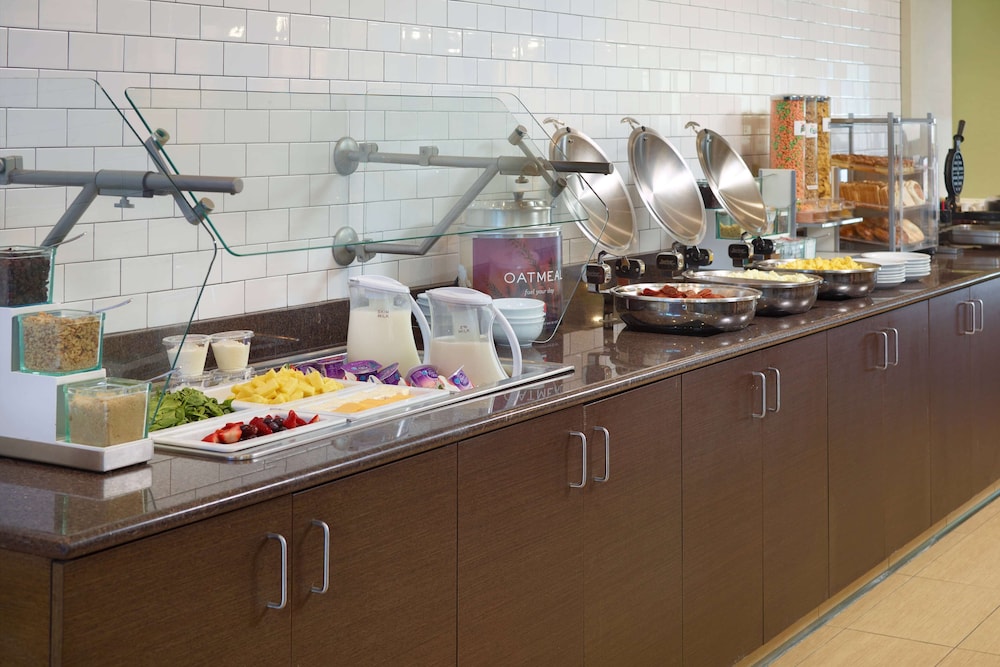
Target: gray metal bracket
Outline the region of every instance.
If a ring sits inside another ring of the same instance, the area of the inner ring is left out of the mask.
[[[360,143],[350,137],[343,137],[336,143],[333,153],[334,166],[338,173],[346,176],[354,173],[361,163],[369,163],[483,169],[479,177],[434,227],[425,239],[419,244],[361,241],[356,231],[349,227],[340,228],[334,238],[333,257],[340,266],[347,266],[355,260],[368,261],[378,252],[406,255],[425,255],[483,190],[496,175],[539,176],[547,181],[549,194],[555,199],[565,190],[567,183],[561,173],[589,173],[610,174],[614,165],[604,162],[552,161],[533,155],[523,141],[527,135],[524,126],[517,126],[507,139],[522,150],[524,156],[475,157],[461,156],[441,156],[436,146],[422,146],[417,154],[381,153],[376,143]]]
[[[198,224],[215,207],[211,200],[204,198],[193,207],[185,199],[182,191],[197,191],[236,194],[242,191],[243,183],[240,178],[191,175],[170,175],[159,153],[169,136],[164,130],[157,130],[156,134],[143,144],[160,173],[122,170],[76,171],[46,170],[24,170],[22,156],[7,156],[0,158],[0,185],[26,185],[80,187],[80,191],[43,241],[42,246],[51,246],[63,241],[97,196],[113,196],[121,199],[116,206],[129,206],[128,197],[172,196],[187,220],[193,224]]]

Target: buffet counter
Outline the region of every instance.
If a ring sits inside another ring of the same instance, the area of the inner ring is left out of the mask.
[[[193,645],[200,663],[250,664],[266,656],[288,656],[288,664],[451,664],[730,664],[751,654],[914,549],[1000,478],[1000,450],[991,444],[986,416],[997,398],[995,352],[1000,335],[1000,253],[968,250],[958,256],[936,255],[930,276],[857,299],[821,301],[802,315],[756,318],[743,330],[701,337],[641,332],[603,323],[604,296],[579,292],[553,341],[527,350],[528,357],[573,366],[572,374],[392,420],[247,461],[226,461],[157,452],[149,463],[100,475],[0,457],[0,606],[14,620],[0,645],[10,664],[87,664],[85,657],[117,664],[155,655],[159,664],[190,662]]]
[[[913,303],[1000,275],[1000,254],[985,251],[967,251],[958,257],[936,256],[930,277],[891,289],[877,289],[867,298],[819,302],[806,313],[781,317],[757,317],[743,330],[706,336],[692,336],[635,332],[618,322],[611,327],[601,327],[602,296],[580,291],[554,340],[538,347],[547,359],[574,366],[575,373],[540,384],[458,404],[306,445],[274,456],[248,462],[221,462],[194,457],[156,454],[149,464],[105,474],[67,469],[0,457],[0,548],[51,558],[73,558],[281,495],[287,494],[574,405],[579,405],[753,351]]]

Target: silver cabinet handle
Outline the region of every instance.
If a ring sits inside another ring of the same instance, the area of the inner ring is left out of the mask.
[[[329,590],[329,574],[330,552],[330,529],[328,524],[322,520],[314,519],[310,522],[314,526],[319,526],[323,532],[323,578],[321,587],[313,586],[310,589],[311,593],[324,594]]]
[[[603,483],[608,481],[610,476],[610,434],[607,428],[600,426],[595,426],[594,430],[603,433],[604,437],[605,466],[604,475],[592,477],[594,481]]]
[[[968,328],[964,328],[961,332],[962,335],[971,335],[976,333],[976,318],[975,313],[976,307],[974,302],[970,300],[960,302],[961,305],[967,306],[965,321]],[[969,325],[971,319],[971,326]]]
[[[889,366],[888,353],[888,341],[889,337],[887,331],[881,330],[874,333],[882,337],[883,341],[883,364],[876,364],[876,369],[881,370],[887,370]]]
[[[587,439],[586,434],[578,431],[571,431],[570,435],[578,437],[580,439],[582,452],[582,471],[580,483],[569,482],[569,486],[573,488],[583,488],[586,484],[588,475],[587,470],[588,466],[587,461],[588,454],[587,449]]]
[[[775,399],[774,403],[774,407],[767,407],[768,411],[776,413],[780,412],[781,406],[781,377],[779,369],[775,367],[769,367],[764,370],[773,372],[775,381],[775,386],[774,395]]]
[[[267,608],[276,609],[282,609],[286,606],[287,600],[288,547],[286,539],[282,535],[275,533],[268,533],[266,538],[278,540],[281,548],[281,595],[279,603],[267,602]]]
[[[982,299],[973,299],[972,302],[974,304],[973,313],[973,333],[983,332],[985,320],[984,309],[984,303]],[[978,327],[976,326],[975,311],[979,310],[979,323]],[[974,307],[978,303],[978,308]]]
[[[887,361],[887,365],[898,366],[899,362],[899,332],[897,328],[889,327],[885,331],[893,333],[893,339],[894,357],[892,362]]]
[[[759,371],[753,371],[752,375],[759,377],[761,381],[761,391],[760,395],[761,401],[761,409],[760,413],[752,412],[752,418],[764,418],[767,412],[766,385],[767,383],[765,374]]]

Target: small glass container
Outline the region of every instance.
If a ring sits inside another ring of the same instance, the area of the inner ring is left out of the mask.
[[[12,246],[0,247],[0,307],[15,307],[51,303],[53,279],[55,263],[54,258],[56,247],[49,247],[16,245]]]
[[[17,319],[20,365],[21,372],[49,375],[59,375],[94,370],[101,367],[104,314],[78,310],[56,310],[18,314]]]
[[[244,330],[238,330],[211,334],[211,346],[218,370],[225,372],[239,371],[247,367],[249,362],[250,346],[254,331]]]
[[[150,388],[150,382],[116,378],[106,378],[66,385],[65,392],[67,423],[66,438],[70,443],[102,447],[140,440],[147,436],[147,406]]]
[[[162,341],[172,368],[176,369],[179,375],[183,377],[199,376],[203,374],[211,337],[207,335],[190,333],[185,336],[179,335],[165,337]]]

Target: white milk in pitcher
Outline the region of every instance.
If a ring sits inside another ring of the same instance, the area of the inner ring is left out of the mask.
[[[490,336],[479,336],[478,338],[457,340],[454,336],[432,337],[429,349],[429,360],[442,374],[449,375],[461,367],[474,386],[492,383],[508,377],[499,362]]]
[[[369,307],[351,309],[347,341],[347,357],[348,361],[373,360],[384,366],[397,362],[401,373],[421,364],[417,353],[411,326],[411,313],[409,309],[388,309]]]

